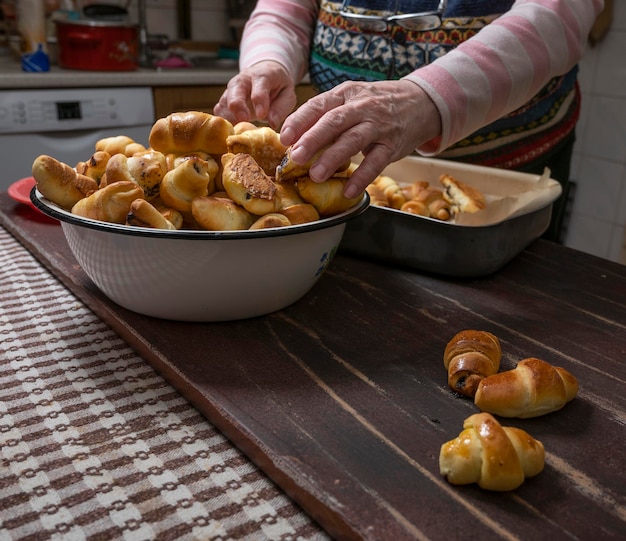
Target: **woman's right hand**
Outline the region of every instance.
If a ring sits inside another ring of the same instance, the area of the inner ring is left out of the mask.
[[[225,91],[214,108],[214,114],[227,119],[233,124],[244,121],[252,122],[256,120],[266,122],[273,128],[278,130],[284,120],[294,109],[297,102],[294,83],[284,67],[275,61],[263,61],[246,68],[230,80]]]

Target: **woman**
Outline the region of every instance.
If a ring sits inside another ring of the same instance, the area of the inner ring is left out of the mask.
[[[342,0],[259,0],[246,26],[241,43],[240,73],[230,81],[214,112],[233,121],[262,120],[281,130],[281,142],[292,146],[292,159],[305,164],[321,149],[328,146],[309,172],[314,181],[325,181],[347,158],[361,152],[366,156],[345,187],[349,198],[361,192],[387,165],[417,150],[419,154],[541,174],[546,165],[566,189],[580,99],[576,81],[577,63],[583,53],[590,28],[603,6],[602,0]],[[294,87],[307,72],[320,93],[290,115],[296,103]],[[562,196],[555,208],[547,237],[558,241],[566,199]]]

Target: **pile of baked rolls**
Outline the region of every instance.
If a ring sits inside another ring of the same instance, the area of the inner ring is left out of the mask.
[[[295,225],[314,221],[343,212],[358,203],[362,196],[350,199],[343,195],[344,186],[354,167],[349,161],[326,182],[316,184],[307,176],[310,164],[298,165],[290,159],[290,149],[281,144],[278,133],[270,127],[258,127],[250,123],[232,124],[224,118],[204,112],[189,111],[171,114],[156,121],[150,132],[148,148],[123,135],[101,139],[96,143],[94,154],[73,167],[47,155],[40,155],[33,161],[32,172],[38,190],[46,199],[77,215],[101,221],[143,227],[174,230],[187,229],[218,231],[257,229]]]

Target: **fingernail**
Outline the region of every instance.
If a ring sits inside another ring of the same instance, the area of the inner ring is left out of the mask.
[[[294,131],[291,127],[287,127],[282,130],[281,129],[280,137],[281,143],[287,146],[291,145],[294,141]]]
[[[319,165],[313,165],[309,170],[309,175],[314,181],[319,182],[326,180],[326,172],[325,168]]]
[[[347,186],[344,192],[344,196],[349,199],[356,197],[358,195],[359,191],[357,187],[353,185],[347,185]]]
[[[305,149],[301,147],[297,147],[291,151],[291,159],[297,164],[301,165],[307,162],[304,158],[305,150]]]

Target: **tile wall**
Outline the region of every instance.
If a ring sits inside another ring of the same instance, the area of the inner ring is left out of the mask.
[[[229,41],[233,39],[228,22],[227,11],[227,0],[191,0],[191,27],[192,39],[199,41],[222,42]],[[177,25],[176,0],[146,0],[147,12],[147,25],[150,34],[165,34],[171,39],[177,39]],[[133,14],[138,13],[137,0],[131,0],[128,9]],[[116,0],[120,3],[126,4],[128,0]],[[115,0],[108,0],[112,4]]]
[[[565,242],[567,246],[589,253],[626,264],[626,62],[623,55],[626,48],[626,2],[621,0],[614,2],[612,27],[605,37],[597,46],[588,48],[580,65],[580,80],[583,102],[572,166],[572,177],[577,186]]]
[[[626,263],[626,62],[622,56],[626,46],[626,0],[614,2],[612,27],[605,37],[597,46],[588,48],[580,65],[580,80],[583,102],[572,166],[572,180],[576,183],[564,240],[567,246],[605,258]],[[227,0],[192,0],[192,31],[194,39],[212,41],[230,40],[230,35],[226,14]],[[150,33],[164,33],[172,37],[176,36],[176,0],[148,0],[148,24]],[[132,0],[130,10],[135,8],[137,0]]]

